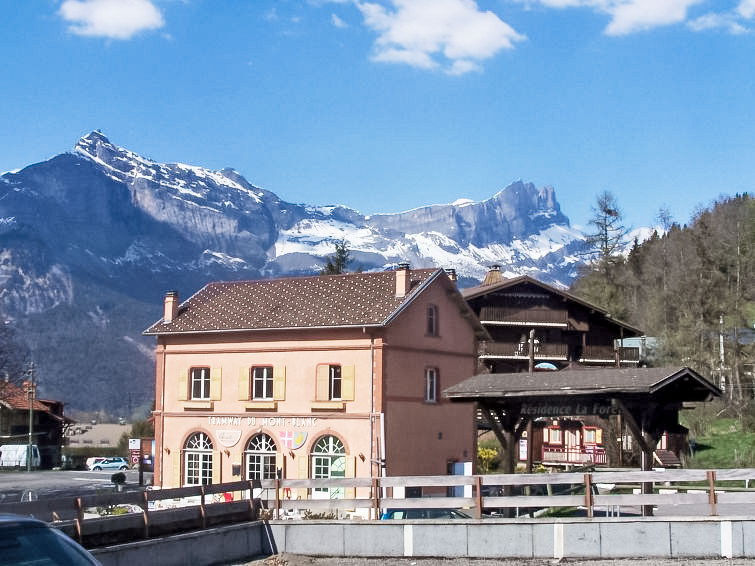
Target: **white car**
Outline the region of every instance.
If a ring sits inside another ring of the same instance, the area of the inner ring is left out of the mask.
[[[103,457],[91,457],[86,459],[86,469],[89,470],[93,470],[95,464],[103,461],[107,458]]]

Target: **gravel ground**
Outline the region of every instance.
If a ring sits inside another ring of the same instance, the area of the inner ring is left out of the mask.
[[[451,559],[433,558],[360,558],[314,557],[289,554],[281,554],[244,563],[235,566],[380,566],[384,565],[397,566],[548,566],[559,564],[573,566],[755,566],[755,559],[638,559],[604,560],[581,560],[571,559],[553,560],[531,559],[527,560],[517,559],[502,559],[498,560],[458,558]]]

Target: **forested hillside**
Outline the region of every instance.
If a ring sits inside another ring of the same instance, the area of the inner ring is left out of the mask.
[[[747,194],[723,198],[696,214],[688,226],[680,226],[670,221],[668,214],[662,212],[658,218],[663,230],[641,244],[635,241],[628,255],[620,255],[620,241],[626,234],[615,199],[609,192],[599,196],[592,223],[594,234],[587,234],[592,260],[571,287],[574,293],[606,308],[616,316],[644,330],[645,334],[659,338],[655,364],[680,364],[689,366],[720,383],[723,376],[727,399],[743,406],[754,397],[753,381],[755,305],[755,200]],[[720,338],[723,338],[724,361],[720,359]]]

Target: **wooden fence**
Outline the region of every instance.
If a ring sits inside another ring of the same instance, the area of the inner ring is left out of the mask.
[[[658,471],[613,471],[585,473],[505,474],[466,476],[421,476],[366,478],[290,479],[236,482],[203,486],[110,493],[0,505],[0,512],[32,515],[47,521],[57,521],[59,526],[87,546],[98,546],[216,525],[257,519],[263,502],[267,508],[265,517],[277,519],[289,514],[351,512],[366,517],[379,518],[381,510],[393,508],[463,509],[478,519],[491,510],[525,510],[559,508],[581,508],[586,516],[593,517],[596,510],[663,505],[703,505],[709,515],[716,516],[722,504],[755,504],[755,489],[726,485],[733,481],[746,482],[755,478],[755,469],[694,470],[694,469]],[[127,506],[132,512],[101,516],[86,511],[95,509],[112,512],[118,506]],[[426,497],[406,498],[401,496],[409,488],[420,488]],[[653,493],[635,493],[633,487],[654,484]],[[610,485],[618,487],[606,495],[595,489],[595,485]],[[355,493],[355,497],[343,498],[344,493]],[[567,485],[564,491],[555,489]]]

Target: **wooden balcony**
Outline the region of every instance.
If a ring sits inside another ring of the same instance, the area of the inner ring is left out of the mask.
[[[604,447],[596,446],[594,447],[585,447],[581,448],[577,447],[566,448],[546,447],[543,448],[542,459],[542,463],[561,464],[606,464],[607,461]]]
[[[615,363],[616,355],[615,350],[613,346],[588,346],[584,348],[582,356],[579,361],[582,363],[591,363],[606,364]],[[635,347],[618,347],[620,363],[639,363],[639,348]]]
[[[483,359],[502,359],[525,360],[529,359],[529,343],[481,342],[479,348],[479,357]],[[534,345],[534,360],[545,360],[568,361],[568,347],[566,344],[552,343],[538,343]]]
[[[482,325],[517,326],[552,327],[557,327],[566,328],[568,325],[568,311],[564,309],[562,310],[544,309],[517,309],[508,307],[482,306],[479,317]]]

